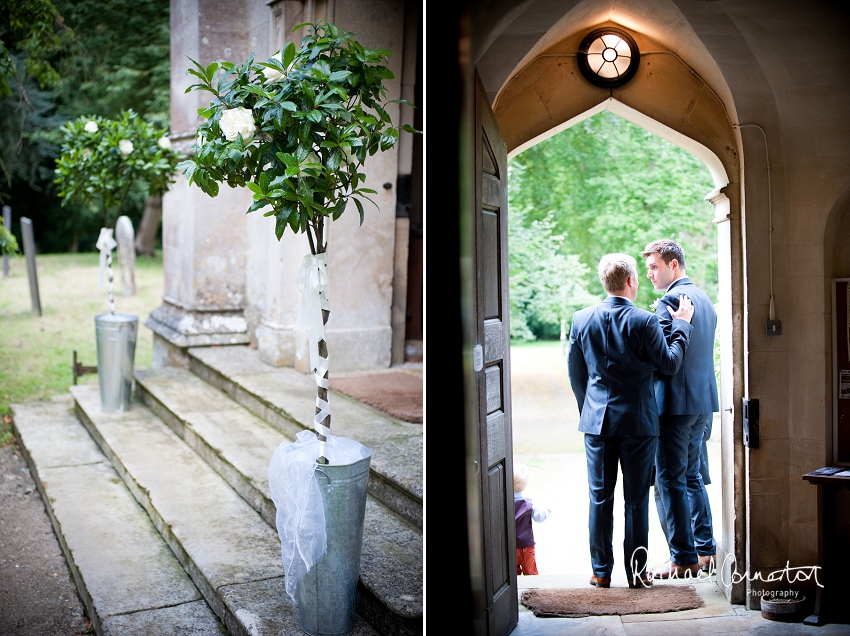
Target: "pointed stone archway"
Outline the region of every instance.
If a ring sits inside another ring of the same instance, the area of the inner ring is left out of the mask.
[[[738,405],[743,395],[744,331],[732,327],[741,324],[743,314],[742,217],[740,194],[741,167],[736,150],[739,141],[737,130],[716,90],[683,61],[682,57],[641,32],[631,31],[643,53],[637,77],[621,88],[604,89],[593,86],[581,76],[574,51],[585,34],[592,28],[617,24],[610,22],[578,30],[551,44],[510,75],[494,99],[494,112],[506,141],[509,158],[592,115],[606,109],[684,149],[700,159],[713,178],[714,189],[704,197],[714,206],[714,220],[718,233],[718,263],[719,285],[718,329],[721,352],[721,469],[722,511],[715,511],[715,524],[722,526],[722,540],[718,547],[718,561],[723,565],[718,580],[730,602],[743,603],[746,595],[746,579],[732,577],[732,572],[746,567],[746,471]]]

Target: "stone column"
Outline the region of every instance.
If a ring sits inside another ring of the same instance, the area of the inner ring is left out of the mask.
[[[231,189],[224,184],[218,197],[210,198],[196,186],[189,186],[182,173],[163,199],[163,242],[164,294],[162,303],[143,323],[154,331],[154,367],[186,364],[186,348],[192,346],[248,343],[248,336],[245,318],[246,220],[245,211],[252,201],[248,189]],[[250,35],[268,28],[268,10],[260,0],[247,3],[234,3],[223,0],[171,0],[171,140],[179,150],[189,151],[200,119],[196,111],[208,103],[210,95],[203,91],[184,92],[195,79],[186,73],[191,58],[204,65],[218,59],[241,63],[254,50]]]

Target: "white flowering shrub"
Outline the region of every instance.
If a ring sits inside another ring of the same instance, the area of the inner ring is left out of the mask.
[[[77,203],[103,214],[103,227],[114,227],[132,187],[143,187],[152,195],[162,195],[174,180],[176,166],[181,158],[172,148],[166,133],[147,122],[130,109],[114,120],[93,116],[84,116],[65,124],[62,128],[64,139],[61,156],[56,160],[55,181],[59,186],[63,205],[69,202]]]
[[[275,233],[279,240],[287,226],[295,233],[307,233],[313,255],[327,251],[323,233],[325,219],[338,219],[351,198],[358,208],[361,225],[364,217],[363,200],[376,192],[362,186],[366,176],[361,170],[367,156],[393,148],[401,130],[419,133],[408,125],[394,126],[386,109],[384,81],[394,76],[383,64],[391,53],[386,50],[365,48],[348,33],[323,20],[299,25],[292,30],[308,27],[299,49],[292,42],[265,62],[255,62],[253,55],[240,66],[226,61],[215,61],[205,67],[195,62],[188,72],[201,80],[186,90],[206,90],[214,96],[208,108],[198,111],[207,121],[198,127],[197,142],[192,148],[194,156],[177,166],[189,180],[211,196],[218,195],[220,182],[232,187],[247,186],[253,193],[253,202],[247,212],[268,208],[264,215],[276,217]],[[407,100],[390,100],[411,107]]]

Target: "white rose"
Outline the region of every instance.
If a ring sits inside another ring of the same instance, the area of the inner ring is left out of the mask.
[[[220,127],[225,136],[228,141],[234,141],[241,134],[246,145],[252,141],[255,130],[255,126],[251,109],[240,107],[226,110],[221,117],[220,122]]]
[[[119,141],[119,149],[122,155],[126,156],[133,152],[134,148],[133,143],[129,140],[123,139]]]
[[[263,74],[267,82],[280,82],[286,78],[286,72],[281,72],[274,68],[269,67],[265,67],[263,70]],[[270,58],[275,59],[280,62],[282,62],[281,53],[280,51]]]
[[[96,122],[92,120],[93,121],[88,121],[85,125],[85,130],[90,133],[94,133],[98,131],[98,126]]]
[[[157,143],[160,148],[166,150],[171,149],[172,145],[168,137],[163,136],[159,138]]]

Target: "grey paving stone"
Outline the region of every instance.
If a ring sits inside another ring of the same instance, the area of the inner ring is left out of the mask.
[[[249,627],[251,634],[303,634],[298,617],[297,607],[286,593],[283,578],[223,587],[220,592],[233,619]],[[379,633],[360,616],[355,616],[353,636],[373,636]]]
[[[185,603],[178,606],[153,609],[126,615],[112,616],[103,621],[103,636],[195,636],[224,636],[228,632],[204,601],[200,600],[192,603]]]

